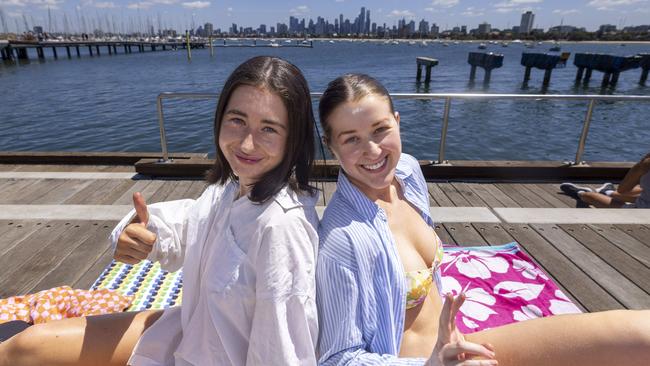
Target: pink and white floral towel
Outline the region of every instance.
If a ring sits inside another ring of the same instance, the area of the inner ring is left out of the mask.
[[[499,246],[459,247],[444,247],[445,255],[440,267],[442,272],[442,294],[452,292],[455,296],[464,291],[467,299],[458,313],[456,321],[458,329],[464,333],[470,333],[519,321],[558,314],[581,313],[581,311],[529,257],[518,246],[516,242]]]

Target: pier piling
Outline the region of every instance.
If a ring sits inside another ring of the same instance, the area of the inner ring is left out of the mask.
[[[89,53],[91,57],[93,56],[93,52],[92,47],[91,45],[88,45]]]
[[[112,55],[112,49],[110,45],[106,48],[108,49],[108,54],[111,55]]]
[[[186,44],[187,54],[188,60],[191,60],[191,48],[189,32],[190,31],[186,30]]]
[[[81,57],[80,50],[79,46],[74,47],[76,48],[76,53],[78,58],[80,58]]]
[[[94,46],[96,47],[96,51],[98,56],[100,56],[100,49],[99,45]]]
[[[37,55],[39,59],[45,59],[43,47],[37,47]]]
[[[550,83],[553,69],[564,67],[566,66],[566,62],[570,56],[570,53],[566,52],[560,55],[556,55],[537,53],[522,53],[521,65],[526,67],[524,78],[524,83],[527,83],[530,79],[531,69],[534,67],[545,71],[543,82],[543,86],[548,86]]]
[[[650,69],[650,53],[643,53],[638,55],[642,58],[640,64],[642,71],[639,83],[640,84],[644,86],[648,78],[648,74]]]
[[[417,57],[416,60],[417,65],[417,69],[416,80],[419,82],[421,79],[422,71],[422,67],[426,68],[425,83],[429,83],[431,79],[431,70],[434,66],[438,65],[438,60],[436,59],[425,57]]]
[[[479,67],[483,68],[485,71],[484,79],[484,83],[489,83],[491,78],[491,71],[496,68],[499,68],[503,66],[503,60],[504,56],[502,54],[474,52],[470,52],[468,56],[468,62],[471,66],[470,77],[470,81],[474,81],[476,73],[476,68]]]
[[[29,60],[28,51],[27,53],[27,48],[17,48],[16,47],[17,59],[22,60]]]
[[[67,56],[70,60],[71,56],[70,46],[66,46],[65,49],[66,47],[66,49]]]
[[[53,46],[52,49],[52,51],[54,59],[58,59],[58,56],[57,51],[55,46]]]
[[[620,73],[631,69],[640,68],[643,60],[643,55],[627,56],[615,56],[607,54],[579,53],[575,55],[574,64],[579,70],[586,67],[587,71],[583,83],[587,86],[593,70],[599,71],[604,74],[601,84],[601,88],[610,87],[615,87],[618,81]],[[576,83],[580,82],[581,76],[580,72],[576,76]]]

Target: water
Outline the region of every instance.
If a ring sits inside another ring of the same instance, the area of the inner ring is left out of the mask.
[[[60,58],[54,61],[48,48],[45,61],[39,61],[34,52],[30,54],[31,62],[24,64],[0,64],[0,129],[0,151],[161,151],[155,97],[162,92],[187,92],[218,93],[230,72],[240,63],[253,56],[263,54],[283,57],[300,67],[308,80],[312,91],[323,91],[330,79],[347,72],[365,72],[377,78],[392,92],[446,92],[650,95],[650,86],[639,86],[640,69],[622,73],[615,90],[600,89],[601,74],[595,71],[589,88],[573,86],[576,70],[572,57],[566,68],[554,70],[549,90],[542,90],[543,71],[534,69],[528,87],[522,88],[524,68],[519,64],[521,52],[546,52],[550,46],[546,44],[528,50],[522,45],[512,44],[507,48],[489,44],[487,50],[505,54],[504,66],[493,71],[489,88],[482,85],[483,72],[479,68],[475,85],[468,84],[470,66],[466,62],[468,52],[479,51],[476,43],[444,46],[431,43],[427,47],[405,44],[395,45],[367,42],[316,42],[312,48],[216,48],[212,59],[208,50],[192,50],[192,61],[188,62],[184,50],[123,54],[109,56],[104,48],[100,57],[89,57],[86,50],[81,58],[66,59],[64,50],[58,49]],[[489,101],[454,101],[451,108],[446,153],[446,159],[497,160],[570,160],[574,158],[587,106],[586,102],[493,100]],[[634,161],[650,150],[650,103],[597,103],[583,158],[594,161]],[[214,152],[212,122],[216,101],[168,101],[164,103],[169,150],[173,152]],[[398,101],[395,106],[401,115],[404,150],[422,159],[437,159],[443,108],[443,101]],[[627,55],[650,51],[650,45],[586,44],[562,44],[562,51],[605,53]],[[433,70],[431,83],[428,89],[415,83],[416,56],[435,57],[441,62]]]

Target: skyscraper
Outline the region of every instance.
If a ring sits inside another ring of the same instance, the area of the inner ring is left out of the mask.
[[[361,7],[361,9],[359,17],[359,22],[358,27],[359,25],[358,33],[364,33],[365,31],[365,22],[366,20],[365,7]]]
[[[366,34],[370,34],[370,23],[371,25],[370,18],[370,10],[367,10],[366,13],[365,31]]]
[[[533,27],[534,19],[534,15],[531,10],[526,12],[521,15],[521,21],[519,31],[520,33],[524,33],[526,34],[530,33]]]

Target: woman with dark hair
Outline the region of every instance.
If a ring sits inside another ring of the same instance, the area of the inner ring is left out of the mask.
[[[456,299],[450,295],[442,296],[439,266],[444,254],[429,212],[429,192],[417,160],[401,151],[400,116],[394,109],[389,94],[381,84],[367,75],[352,74],[340,77],[331,82],[321,98],[319,111],[325,142],[339,161],[341,168],[336,189],[323,216],[319,230],[320,243],[316,276],[320,331],[319,342],[320,364],[325,365],[581,365],[644,365],[650,358],[650,311],[616,311],[540,318],[464,335],[455,327],[455,316],[465,300],[462,293]]]
[[[279,58],[255,57],[245,62],[234,71],[224,85],[215,114],[214,129],[217,150],[216,161],[207,178],[210,184],[200,198],[146,205],[140,193],[134,193],[134,210],[120,222],[111,235],[116,259],[128,263],[136,263],[143,259],[159,261],[163,269],[173,271],[183,268],[183,297],[181,306],[160,311],[149,311],[70,319],[32,326],[0,345],[0,365],[235,365],[292,365],[316,363],[315,349],[318,330],[315,300],[315,259],[317,247],[316,191],[307,182],[314,155],[314,120],[307,81],[295,66]]]

